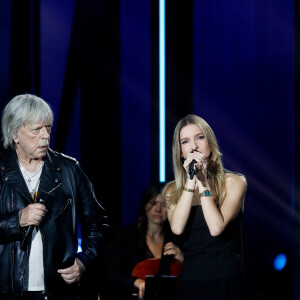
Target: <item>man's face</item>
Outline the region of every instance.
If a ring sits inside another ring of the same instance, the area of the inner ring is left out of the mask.
[[[36,124],[28,124],[21,126],[14,138],[14,141],[16,145],[16,150],[20,160],[20,156],[26,159],[40,159],[45,156],[48,149],[50,140],[50,136],[52,124],[46,124],[38,123]]]

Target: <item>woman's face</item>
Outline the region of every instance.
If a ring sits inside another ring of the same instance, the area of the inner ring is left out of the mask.
[[[181,157],[185,159],[189,153],[193,150],[196,150],[201,153],[207,158],[209,158],[211,151],[208,144],[207,140],[199,126],[195,124],[190,124],[183,127],[180,132],[180,143]]]
[[[148,223],[151,223],[159,225],[163,225],[167,218],[167,213],[165,208],[163,205],[163,199],[161,194],[160,194],[153,198],[147,203],[145,208],[148,221]]]

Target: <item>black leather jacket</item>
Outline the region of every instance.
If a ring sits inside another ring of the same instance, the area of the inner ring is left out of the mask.
[[[44,268],[45,288],[50,298],[57,299],[59,294],[71,288],[62,280],[61,275],[57,273],[57,269],[69,267],[74,263],[75,257],[78,257],[88,270],[97,258],[103,242],[103,235],[108,229],[106,212],[96,199],[93,191],[93,187],[76,160],[49,149],[44,162],[37,199],[45,198],[48,211],[39,227],[42,237],[43,246]],[[0,159],[0,291],[0,298],[2,293],[21,295],[23,290],[24,277],[30,249],[30,244],[26,251],[19,249],[24,230],[19,227],[18,211],[31,203],[31,197],[18,165],[16,153],[11,148],[0,153]],[[80,222],[82,234],[82,252],[77,254],[77,216]]]

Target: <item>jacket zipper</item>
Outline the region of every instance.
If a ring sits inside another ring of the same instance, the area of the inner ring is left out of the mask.
[[[69,198],[64,205],[56,214],[53,218],[54,220],[66,210],[68,206],[72,204],[72,200],[73,199]]]
[[[61,184],[60,182],[59,184],[52,189],[48,192],[46,193],[49,194],[59,187]]]

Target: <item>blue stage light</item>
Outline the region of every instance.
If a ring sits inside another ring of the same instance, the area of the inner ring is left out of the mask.
[[[159,0],[159,178],[160,182],[165,182],[165,0]]]
[[[281,271],[285,266],[287,262],[287,258],[286,255],[281,253],[282,254],[278,254],[275,258],[273,264],[275,270],[277,271]]]
[[[78,238],[78,246],[77,253],[80,252],[82,252],[81,244],[82,240],[81,238]]]

